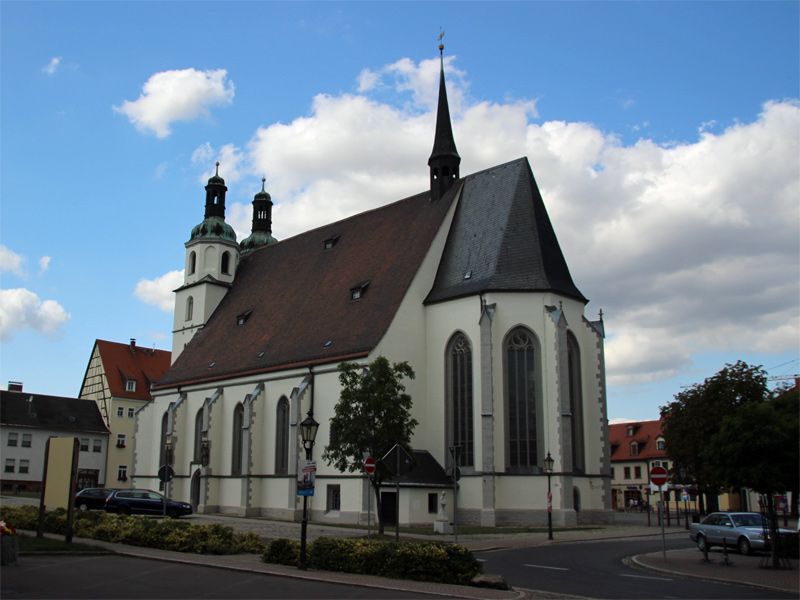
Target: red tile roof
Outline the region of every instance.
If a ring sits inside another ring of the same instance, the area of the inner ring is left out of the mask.
[[[657,449],[657,438],[662,437],[661,425],[660,420],[649,420],[651,421],[630,422],[613,424],[609,424],[609,436],[611,448],[611,462],[667,458],[667,451]],[[630,446],[632,441],[637,441],[639,450],[637,455],[631,455]],[[634,427],[633,436],[628,436],[628,427]]]
[[[151,383],[162,378],[169,368],[171,360],[171,352],[162,350],[148,348],[98,339],[97,344],[112,397],[127,398],[147,401],[151,400],[150,389]],[[134,379],[136,383],[136,391],[126,391],[126,379]]]

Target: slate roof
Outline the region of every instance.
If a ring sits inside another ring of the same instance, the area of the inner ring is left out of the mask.
[[[171,352],[163,350],[153,349],[121,343],[97,339],[97,344],[112,397],[134,399],[147,401],[151,400],[150,388],[152,383],[162,378],[169,368],[171,360]],[[126,379],[136,379],[136,391],[126,391]]]
[[[426,299],[427,304],[490,291],[551,291],[588,303],[573,282],[527,158],[521,158],[463,178],[464,188],[432,290]]]
[[[243,257],[237,268],[234,283],[205,326],[198,331],[167,373],[157,384],[158,388],[194,382],[219,380],[246,374],[348,360],[366,356],[383,337],[460,187],[458,183],[439,201],[431,202],[427,192],[342,220],[258,249]],[[360,300],[351,300],[350,289],[366,285]],[[335,240],[333,247],[325,249],[325,240]]]
[[[662,437],[661,423],[660,420],[609,424],[609,438],[611,449],[611,462],[636,461],[650,459],[664,459],[668,457],[667,451],[657,449],[657,438]],[[632,456],[630,452],[630,444],[634,441],[638,442],[638,455]],[[627,431],[630,426],[634,427],[634,436],[628,436]]]
[[[404,486],[435,487],[452,487],[453,484],[451,478],[447,474],[445,470],[431,454],[425,450],[412,450],[413,462],[413,466],[405,473],[398,478],[397,482]],[[384,481],[384,485],[389,485],[395,483],[395,479],[392,475],[388,475]]]
[[[167,374],[154,386],[160,388],[290,368],[366,357],[385,334],[453,199],[461,195],[435,280],[425,302],[432,303],[489,291],[552,291],[587,303],[571,277],[526,157],[467,176],[456,183],[440,201],[430,202],[430,191],[319,228],[257,250],[241,258],[232,287],[204,327],[198,331]],[[368,284],[361,300],[351,301],[349,290]],[[333,248],[324,249],[324,240],[337,240]]]
[[[105,425],[97,404],[93,401],[37,394],[26,392],[0,391],[0,423],[9,426],[44,429],[49,430],[92,433],[97,434],[109,434]]]

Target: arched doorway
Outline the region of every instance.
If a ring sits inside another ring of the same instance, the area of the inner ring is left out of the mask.
[[[198,507],[200,503],[200,498],[201,480],[200,471],[199,469],[194,472],[191,481],[191,503],[193,512],[197,512]]]

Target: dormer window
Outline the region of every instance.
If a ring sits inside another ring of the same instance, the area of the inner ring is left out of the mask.
[[[633,437],[635,430],[634,426],[630,425],[627,428],[627,436],[629,437]]]
[[[323,245],[324,249],[330,249],[334,247],[338,242],[340,237],[339,235],[335,235],[328,238],[324,240]]]
[[[635,441],[630,443],[630,455],[633,456],[638,456],[639,454],[639,446],[638,442]]]
[[[369,285],[369,281],[361,283],[354,287],[350,289],[350,297],[351,301],[355,301],[360,300],[365,293]]]
[[[136,380],[134,379],[127,379],[126,382],[126,391],[129,392],[135,392],[136,390]]]
[[[664,438],[658,438],[656,442],[656,446],[658,451],[664,451],[666,450],[666,446]]]

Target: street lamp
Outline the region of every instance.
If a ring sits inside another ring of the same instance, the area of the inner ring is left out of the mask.
[[[548,539],[553,541],[552,511],[551,477],[554,465],[554,460],[548,450],[547,455],[544,460],[544,469],[547,474],[548,485],[547,498],[548,528]]]
[[[312,460],[312,451],[319,425],[314,419],[310,410],[306,418],[299,424],[301,438],[306,454],[306,461]],[[303,495],[303,514],[301,528],[301,544],[299,564],[298,567],[302,570],[306,570],[307,555],[306,550],[308,514],[307,513],[308,495]]]

